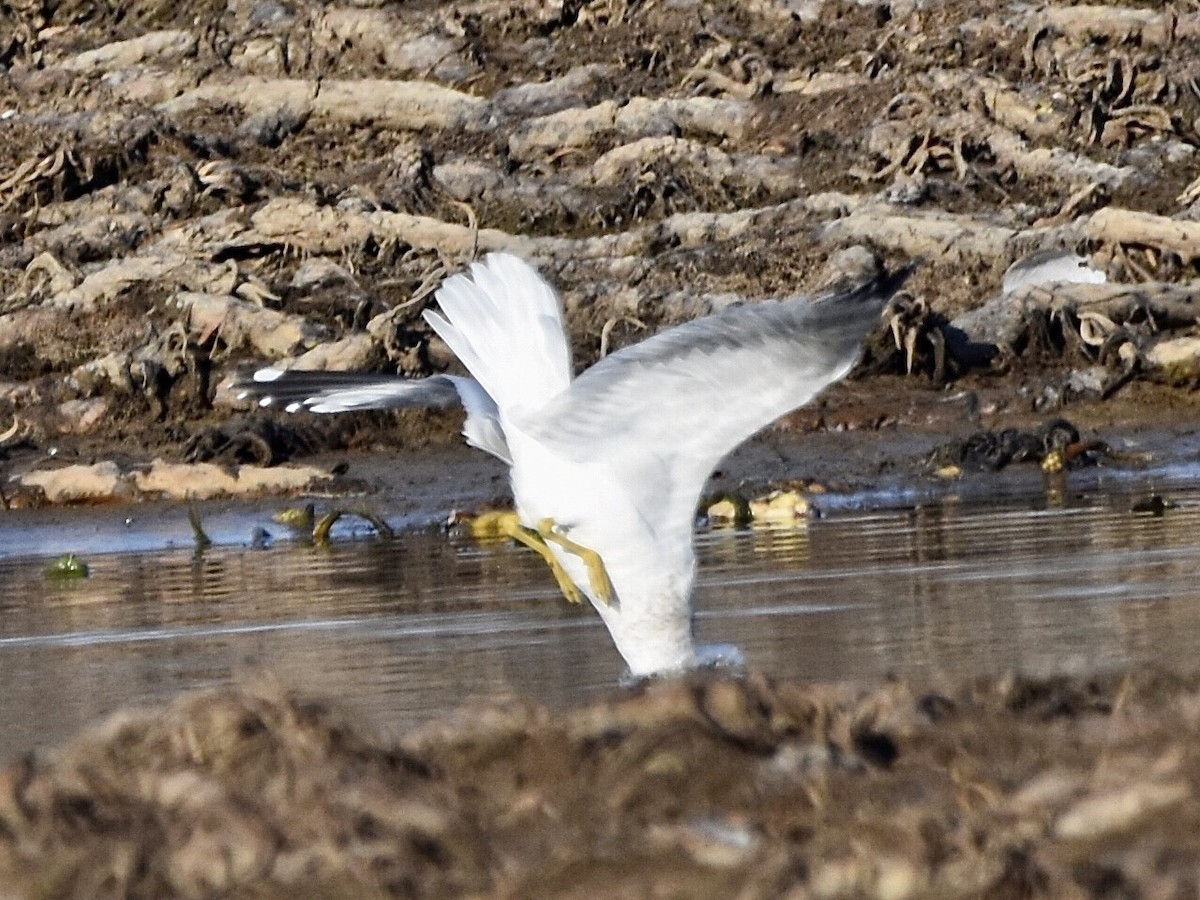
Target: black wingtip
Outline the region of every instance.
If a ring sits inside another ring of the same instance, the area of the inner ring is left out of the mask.
[[[924,261],[922,258],[917,258],[890,272],[885,269],[879,273],[869,286],[871,293],[889,298],[901,288]]]
[[[863,330],[869,330],[890,301],[921,264],[919,258],[893,270],[880,268],[865,280],[817,299],[833,301],[828,304],[829,314],[847,322],[852,319],[861,322]],[[818,303],[821,307],[827,304]]]
[[[923,259],[917,258],[891,271],[876,263],[873,272],[861,273],[857,279],[851,280],[847,276],[832,286],[815,301],[832,300],[836,305],[843,306],[848,302],[881,309],[906,282],[922,263]]]

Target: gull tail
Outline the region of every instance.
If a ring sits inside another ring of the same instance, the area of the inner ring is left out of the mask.
[[[571,359],[559,301],[554,291],[529,264],[510,254],[492,253],[465,273],[449,278],[436,293],[441,313],[426,311],[423,316],[487,392],[502,412],[539,408],[571,383]]]

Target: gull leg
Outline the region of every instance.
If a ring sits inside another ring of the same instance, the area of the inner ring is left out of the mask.
[[[556,525],[553,519],[547,518],[538,523],[537,534],[545,541],[551,541],[581,558],[587,568],[592,589],[596,596],[610,607],[615,593],[602,559],[596,551],[578,544],[556,530]]]
[[[581,591],[572,581],[559,561],[548,547],[540,534],[522,525],[514,512],[497,518],[496,527],[498,532],[513,539],[536,552],[548,565],[566,599],[571,603],[580,604],[584,599]]]

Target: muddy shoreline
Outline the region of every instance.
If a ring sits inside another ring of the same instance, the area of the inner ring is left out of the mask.
[[[20,761],[0,776],[0,867],[9,889],[26,896],[305,896],[542,897],[682,895],[693,897],[948,897],[1177,896],[1194,886],[1200,859],[1193,836],[1200,825],[1200,763],[1194,739],[1200,702],[1195,678],[1142,670],[1083,678],[985,678],[954,686],[894,683],[873,687],[779,684],[764,676],[699,675],[615,692],[612,698],[560,715],[523,703],[462,710],[392,742],[383,742],[324,703],[290,695],[269,681],[181,697],[167,708],[121,714],[46,756]]]
[[[1119,411],[1110,403],[1071,410],[1083,438],[1103,443],[1112,453],[1060,475],[1046,475],[1034,461],[1009,465],[1000,471],[970,470],[955,474],[939,473],[936,460],[940,448],[955,446],[984,428],[1016,427],[1035,428],[1047,418],[1032,413],[971,418],[962,393],[920,392],[911,406],[921,423],[862,428],[862,415],[873,415],[875,385],[867,396],[840,403],[837,395],[821,411],[834,421],[811,432],[813,411],[803,411],[747,442],[726,459],[708,482],[698,513],[702,515],[710,499],[732,494],[748,497],[764,496],[777,489],[798,486],[816,511],[847,508],[894,508],[942,502],[953,496],[984,503],[990,498],[1035,498],[1049,491],[1093,492],[1139,486],[1148,495],[1194,479],[1200,466],[1200,438],[1170,405],[1145,404],[1140,398]],[[193,504],[203,519],[234,516],[247,524],[235,543],[249,544],[251,521],[272,528],[272,515],[311,500],[320,511],[340,508],[370,511],[400,531],[442,526],[453,517],[486,509],[511,507],[512,499],[505,466],[450,435],[444,445],[318,453],[304,458],[304,466],[337,475],[319,487],[197,502],[166,498],[98,497],[65,504],[35,504],[30,508],[12,509],[6,526],[12,537],[2,555],[76,553],[71,535],[81,529],[97,533],[88,543],[104,552],[188,544],[190,536],[180,528]],[[7,462],[11,473],[77,465],[89,458],[65,450],[50,459],[39,453],[13,453]],[[36,549],[10,529],[34,530],[40,535]],[[845,390],[864,391],[857,383]]]
[[[704,492],[707,497],[733,490],[759,494],[786,483],[804,483],[835,493],[894,489],[902,493],[944,486],[949,493],[965,477],[974,495],[985,495],[997,473],[970,467],[960,475],[938,474],[937,452],[982,431],[1034,430],[1055,419],[1069,417],[1084,439],[1110,446],[1114,454],[1098,460],[1100,473],[1110,469],[1137,478],[1139,472],[1190,464],[1200,453],[1192,424],[1200,410],[1200,399],[1177,389],[1148,384],[1132,384],[1123,396],[1105,401],[1081,401],[1055,411],[1034,411],[1030,399],[1045,376],[976,380],[941,389],[913,385],[899,378],[861,378],[832,388],[814,407],[796,411],[734,451],[721,465]],[[366,435],[363,442],[338,450],[308,452],[279,469],[317,472],[321,480],[240,491],[240,500],[225,495],[225,504],[240,503],[250,508],[275,508],[296,497],[359,499],[403,528],[443,520],[450,512],[512,504],[505,470],[496,460],[461,444],[461,413],[445,413],[414,442],[412,415],[352,414],[340,417],[303,417],[330,428],[323,420],[345,418]],[[17,486],[29,475],[113,462],[125,473],[146,470],[152,459],[177,458],[178,453],[112,452],[108,441],[73,442],[67,439],[44,446],[27,444],[9,449],[0,465],[8,480],[5,499],[10,508],[43,508],[43,520],[71,521],[70,508],[54,513],[43,492]],[[140,491],[116,492],[104,485],[91,497],[86,482],[67,506],[139,507],[138,499],[182,503],[183,496]],[[216,484],[216,503],[221,506],[221,479],[202,473],[184,484],[197,488],[196,499],[205,500],[204,489]],[[1016,465],[1005,477],[1037,483],[1036,466]],[[1086,464],[1080,465],[1076,479],[1091,484]]]
[[[924,392],[977,393],[983,418],[1065,415],[1138,425],[1150,404],[1166,423],[1192,417],[1200,356],[1191,285],[1200,242],[1194,221],[1197,94],[1189,87],[1200,19],[1121,6],[1020,8],[1009,16],[960,3],[804,3],[494,4],[485,0],[401,8],[236,2],[186,10],[149,0],[121,14],[76,1],[2,11],[0,193],[0,478],[78,458],[138,467],[162,457],[163,470],[117,487],[145,495],[190,475],[173,465],[272,466],[322,453],[445,446],[458,428],[455,415],[412,413],[317,420],[269,416],[240,404],[228,389],[236,372],[268,362],[428,375],[454,365],[419,317],[440,280],[490,249],[525,255],[561,290],[578,367],[664,327],[738,303],[806,293],[861,276],[864,255],[892,264],[925,259],[867,352],[862,383],[871,394],[849,424],[863,429],[939,418]],[[1087,283],[1015,282],[1009,266],[1058,254],[1078,255]],[[296,488],[256,473],[249,484],[225,483],[225,493]],[[801,416],[802,429],[839,425]],[[20,503],[38,503],[38,481]]]

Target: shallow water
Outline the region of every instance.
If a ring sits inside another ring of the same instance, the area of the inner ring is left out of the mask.
[[[205,514],[221,538],[246,543],[211,548],[198,557],[189,547],[185,510],[173,507],[150,514],[159,543],[177,542],[181,548],[87,553],[91,578],[64,584],[43,577],[48,558],[28,555],[31,546],[58,551],[62,533],[12,512],[0,528],[0,576],[6,586],[0,605],[0,760],[60,740],[97,716],[126,705],[161,701],[184,689],[224,684],[243,674],[267,669],[286,685],[336,699],[388,731],[400,731],[466,700],[518,694],[559,706],[607,690],[621,677],[621,664],[594,613],[563,603],[538,558],[506,543],[478,545],[425,531],[382,542],[345,529],[332,547],[318,548],[278,539],[265,550],[247,545],[255,524],[280,532],[263,511],[229,508]],[[957,676],[1006,670],[1087,672],[1143,660],[1195,666],[1200,635],[1200,487],[1174,483],[1165,493],[1178,505],[1161,517],[1133,514],[1130,505],[1150,487],[1136,481],[1068,490],[1040,488],[983,502],[946,496],[901,508],[864,510],[842,497],[827,516],[793,528],[765,531],[712,530],[699,536],[698,628],[702,641],[736,643],[754,667],[795,679],[866,679],[888,673]],[[119,510],[81,513],[73,535],[79,547],[106,548],[98,536],[120,531]],[[149,546],[154,542],[133,537],[127,546]]]

